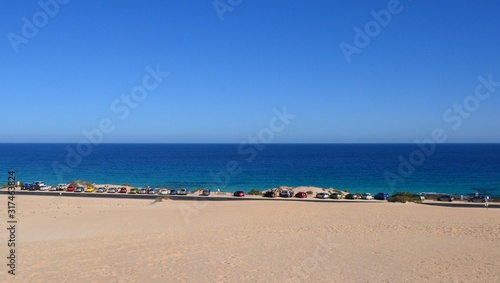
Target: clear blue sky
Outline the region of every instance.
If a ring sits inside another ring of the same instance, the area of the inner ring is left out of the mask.
[[[493,81],[500,82],[500,2],[496,1],[460,1],[402,0],[386,26],[374,31],[369,43],[347,61],[340,47],[342,42],[355,46],[356,27],[363,30],[374,18],[370,11],[386,10],[391,1],[287,1],[245,0],[220,16],[212,1],[162,0],[154,1],[73,1],[58,5],[53,15],[47,15],[37,1],[0,1],[0,64],[2,134],[0,142],[77,142],[85,138],[81,131],[97,128],[102,119],[109,118],[115,129],[104,135],[104,142],[241,142],[268,126],[274,114],[272,109],[285,107],[296,116],[284,130],[275,134],[273,142],[406,142],[429,138],[433,129],[442,128],[449,137],[448,142],[500,142],[500,86],[487,98],[481,101],[463,118],[453,111],[442,117],[455,104],[463,104],[466,97],[475,95],[479,76],[492,76]],[[148,66],[170,74],[122,120],[118,118],[125,113],[113,111],[111,103],[141,84]],[[25,26],[23,17],[39,26],[33,36]]]

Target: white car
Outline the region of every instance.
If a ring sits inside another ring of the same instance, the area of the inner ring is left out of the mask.
[[[169,193],[168,189],[162,189],[160,192],[161,195],[168,195]]]
[[[43,185],[44,184],[40,185],[39,186],[39,190],[42,191],[48,191],[49,190],[49,186]]]
[[[58,184],[57,189],[60,191],[65,191],[67,189],[68,185],[69,184]]]
[[[56,186],[52,186],[47,190],[52,191],[57,191],[58,190]]]
[[[370,200],[374,199],[372,198],[374,197],[370,194],[372,193],[364,193],[363,195],[362,193],[361,199]]]

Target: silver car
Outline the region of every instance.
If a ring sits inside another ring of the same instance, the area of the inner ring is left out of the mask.
[[[316,196],[316,198],[325,199],[327,199],[331,196],[327,193],[320,192],[322,193],[317,193]]]

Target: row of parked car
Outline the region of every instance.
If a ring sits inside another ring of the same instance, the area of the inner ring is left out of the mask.
[[[140,194],[178,195],[187,195],[188,193],[187,189],[179,189],[142,188],[131,188],[130,190],[124,187],[110,187],[112,188],[102,187],[96,188],[91,186],[87,187],[79,186],[73,186],[66,184],[60,184],[57,186],[46,186],[43,181],[36,181],[32,183],[24,183],[20,190],[25,190],[56,191],[98,193],[117,193]],[[373,196],[371,193],[357,194],[350,193],[344,196],[339,193],[332,193],[320,192],[315,195],[316,198],[323,199],[359,199],[370,200],[374,199],[379,200],[387,200],[390,194],[383,192],[379,193]],[[294,194],[292,190],[283,190],[279,192],[268,191],[263,194],[263,197],[275,198],[276,197],[290,198],[294,197],[299,198],[307,198],[308,194],[305,192],[298,192]],[[476,194],[467,198],[467,202],[488,202],[489,198],[486,196]],[[451,202],[455,199],[453,195],[449,194],[441,194],[436,196],[437,201],[446,201]],[[245,191],[235,191],[232,196],[239,197],[245,197]],[[200,196],[209,196],[212,192],[207,189],[201,191]],[[426,198],[421,194],[415,194],[415,197],[423,200]]]
[[[21,188],[21,190],[29,190],[33,191],[37,190],[44,191],[61,191],[70,192],[101,193],[117,193],[140,194],[150,194],[173,195],[187,195],[188,191],[185,189],[170,189],[148,188],[134,188],[128,189],[125,187],[113,187],[109,188],[105,187],[100,187],[96,188],[91,186],[86,187],[80,186],[74,186],[66,184],[60,184],[57,186],[47,186],[41,181],[37,181],[33,183],[25,183]]]
[[[316,198],[323,199],[343,199],[341,198],[350,199],[361,199],[370,200],[374,199],[381,200],[385,200],[389,197],[388,193],[379,193],[374,196],[370,193],[358,194],[348,194],[344,196],[340,193],[331,193],[331,194],[324,192],[320,192],[315,195]],[[263,197],[275,198],[277,197],[290,198],[294,197],[299,198],[307,198],[308,194],[305,192],[298,192],[294,194],[293,191],[283,190],[278,193],[273,191],[268,191],[263,194]],[[245,196],[244,191],[238,191],[234,193],[234,196],[241,197]]]
[[[467,199],[468,202],[475,202],[484,203],[489,201],[489,196],[476,194],[477,195],[469,196]],[[441,194],[436,197],[436,199],[439,201],[446,201],[450,202],[454,201],[455,197],[453,195],[447,194]]]

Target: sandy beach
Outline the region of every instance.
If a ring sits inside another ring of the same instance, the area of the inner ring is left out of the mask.
[[[380,202],[358,203],[263,201],[197,201],[165,200],[161,202],[137,199],[76,198],[52,196],[22,196],[17,199],[18,220],[16,276],[8,275],[6,265],[2,264],[1,282],[498,282],[500,278],[500,209],[436,207],[409,203],[405,204]],[[1,251],[5,262],[7,232],[4,227],[6,214],[2,212]]]

